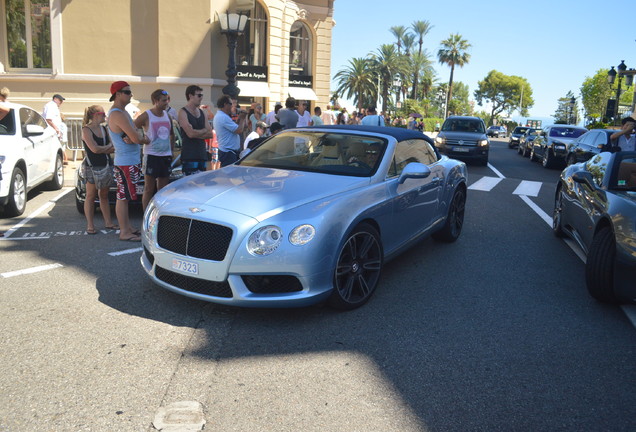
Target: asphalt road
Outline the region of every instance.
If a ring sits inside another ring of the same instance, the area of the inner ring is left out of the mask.
[[[322,306],[291,310],[259,310],[228,308],[187,299],[152,285],[139,265],[139,244],[121,242],[113,231],[86,236],[84,219],[76,212],[73,194],[66,191],[32,193],[24,219],[0,219],[1,231],[21,225],[0,243],[0,330],[3,336],[0,346],[0,431],[153,431],[152,422],[160,408],[178,401],[200,402],[208,431],[636,431],[636,330],[630,319],[634,309],[598,304],[586,294],[582,259],[565,242],[554,237],[544,217],[551,215],[553,194],[559,170],[548,170],[521,157],[502,140],[494,140],[489,167],[469,166],[469,190],[464,231],[459,241],[449,245],[426,240],[386,265],[380,286],[371,301],[359,310],[343,313]],[[142,215],[137,211],[132,219],[139,225]]]

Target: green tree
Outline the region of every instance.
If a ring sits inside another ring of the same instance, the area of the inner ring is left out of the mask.
[[[452,112],[453,115],[472,115],[473,111],[473,108],[469,100],[469,86],[459,81],[454,83],[454,88],[452,100],[449,103],[449,116]]]
[[[565,97],[559,98],[558,102],[558,106],[553,116],[555,120],[555,124],[578,124],[578,102],[574,96],[574,92],[570,91],[569,90]]]
[[[374,100],[374,96],[377,91],[377,86],[375,82],[375,76],[371,67],[370,59],[365,58],[354,58],[349,61],[349,65],[338,71],[334,77],[338,84],[336,91],[337,95],[353,99],[359,110],[370,100]]]
[[[376,52],[371,54],[372,59],[370,63],[374,74],[379,77],[379,87],[378,91],[382,99],[382,111],[386,111],[389,100],[389,91],[392,87],[393,79],[396,75],[405,72],[406,64],[403,57],[399,55],[394,45],[390,44],[383,44]]]
[[[582,104],[588,117],[595,120],[599,120],[604,116],[608,99],[615,97],[618,83],[617,79],[612,87],[607,81],[607,77],[608,69],[600,69],[591,77],[586,77],[580,89],[582,100]],[[632,103],[633,97],[633,92],[631,88],[625,88],[623,80],[622,91],[620,101],[622,105],[628,105]]]
[[[412,30],[414,31],[417,38],[418,46],[418,65],[414,61],[413,76],[413,84],[411,96],[412,100],[417,98],[418,82],[421,66],[421,59],[423,56],[422,52],[422,48],[424,36],[429,33],[433,26],[427,21],[414,21],[411,26]],[[412,57],[415,59],[415,56]]]
[[[448,94],[446,98],[446,111],[444,117],[448,117],[448,105],[452,97],[454,68],[457,66],[462,67],[470,61],[470,55],[467,51],[472,46],[459,34],[451,34],[449,38],[441,42],[441,46],[437,54],[439,63],[447,65],[451,68],[448,89]]]
[[[514,110],[518,109],[524,116],[528,115],[528,108],[534,105],[531,86],[524,77],[513,76],[509,76],[495,70],[491,70],[483,80],[478,82],[478,89],[474,92],[474,96],[478,105],[482,106],[485,102],[489,102],[492,106],[490,117],[492,123],[503,113],[510,115]]]
[[[399,56],[403,56],[401,50],[403,42],[403,38],[407,31],[406,27],[402,26],[394,26],[390,28],[390,31],[396,39],[396,44]],[[400,102],[400,95],[402,91],[402,87],[397,89],[396,96],[396,102]],[[404,82],[404,76],[400,75],[400,81]]]

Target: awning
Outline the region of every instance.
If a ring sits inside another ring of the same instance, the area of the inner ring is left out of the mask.
[[[236,83],[240,91],[240,96],[263,97],[270,98],[270,92],[268,84],[266,82],[250,81],[241,81]]]
[[[289,87],[288,92],[290,96],[298,100],[318,100],[316,93],[311,88],[303,87]]]

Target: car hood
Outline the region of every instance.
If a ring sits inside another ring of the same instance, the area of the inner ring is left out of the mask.
[[[261,221],[280,213],[307,203],[319,200],[370,184],[370,178],[351,177],[326,174],[255,167],[247,167],[231,165],[220,170],[201,173],[183,178],[162,189],[156,196],[157,203],[162,206],[171,206],[175,209],[206,206],[206,207],[222,209],[248,216]]]

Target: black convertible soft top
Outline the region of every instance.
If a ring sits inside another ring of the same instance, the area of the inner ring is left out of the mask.
[[[411,130],[403,128],[393,127],[370,126],[356,125],[324,125],[322,126],[312,126],[301,129],[310,130],[326,130],[324,129],[334,130],[368,132],[388,135],[394,138],[398,141],[402,141],[412,139],[425,139],[429,144],[433,145],[434,143],[433,139],[422,133],[416,130]]]

